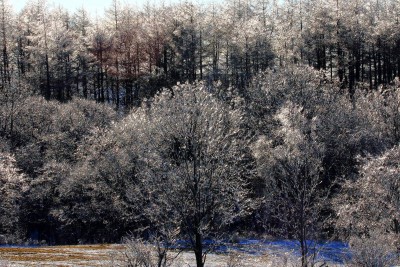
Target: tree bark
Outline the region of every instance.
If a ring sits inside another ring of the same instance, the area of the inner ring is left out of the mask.
[[[203,254],[202,236],[200,233],[196,233],[195,238],[195,249],[194,249],[196,261],[196,266],[199,267],[204,267]]]

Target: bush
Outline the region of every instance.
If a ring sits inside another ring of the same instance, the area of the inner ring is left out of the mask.
[[[352,257],[348,265],[349,266],[374,267],[387,267],[394,266],[400,262],[399,259],[395,244],[395,240],[392,235],[390,236],[383,234],[379,232],[372,232],[369,236],[355,237],[350,240],[350,244],[352,255]]]
[[[243,255],[237,252],[230,252],[228,256],[227,262],[226,266],[229,267],[238,267],[243,266]]]
[[[130,236],[126,238],[125,237],[124,242],[125,250],[123,250],[122,260],[122,266],[127,267],[165,267],[172,266],[179,253],[174,255],[170,255],[169,251],[159,242],[155,241],[155,245],[147,243],[140,239],[137,239],[131,236]],[[174,264],[174,266],[178,266],[180,264]]]

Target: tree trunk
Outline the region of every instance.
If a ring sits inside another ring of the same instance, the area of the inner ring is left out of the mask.
[[[200,80],[204,79],[203,78],[203,54],[202,37],[202,31],[200,31],[199,44],[199,60],[200,76]]]
[[[378,86],[378,70],[377,66],[376,51],[374,45],[373,48],[373,54],[374,70],[374,86],[376,90]]]
[[[350,98],[353,102],[354,99],[355,87],[355,75],[353,61],[354,63],[354,56],[352,55],[350,55],[349,73],[349,94]]]
[[[374,89],[373,88],[372,70],[372,55],[371,57],[372,52],[370,48],[368,61],[369,69],[369,75],[368,73],[369,79],[370,90]]]
[[[45,97],[48,101],[49,100],[51,96],[50,79],[49,61],[48,55],[46,52],[45,59],[46,75],[46,86]]]
[[[299,217],[300,223],[300,234],[299,238],[301,249],[301,266],[303,267],[307,267],[308,265],[308,258],[307,260],[308,254],[307,234],[306,226],[307,222],[306,221],[305,206],[304,195],[301,196],[300,207],[300,219]]]
[[[202,237],[200,233],[196,233],[195,238],[195,247],[194,251],[196,260],[196,266],[199,267],[204,267],[203,254]]]

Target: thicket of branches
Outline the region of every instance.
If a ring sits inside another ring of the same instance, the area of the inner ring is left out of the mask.
[[[299,240],[302,266],[313,264],[309,239],[341,238],[354,244],[369,243],[382,236],[391,241],[384,245],[394,252],[399,245],[399,201],[400,81],[400,32],[399,25],[400,3],[396,1],[227,1],[222,5],[200,5],[185,3],[168,6],[147,5],[140,9],[122,5],[116,0],[101,18],[92,19],[84,9],[71,14],[61,8],[49,9],[43,1],[33,1],[17,14],[2,0],[0,4],[0,167],[0,238],[15,243],[26,239],[43,240],[50,244],[63,243],[117,242],[128,233],[169,247],[178,239],[186,240],[195,253],[197,266],[203,266],[210,246],[205,246],[205,239],[226,240],[232,232],[266,234]]]

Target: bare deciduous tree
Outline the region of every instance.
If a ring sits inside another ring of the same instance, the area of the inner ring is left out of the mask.
[[[302,113],[303,108],[288,101],[275,116],[281,126],[276,131],[278,142],[261,137],[252,147],[259,164],[259,172],[265,179],[265,195],[267,208],[276,222],[275,228],[279,230],[281,235],[298,240],[300,244],[301,260],[301,267],[311,266],[313,259],[309,241],[316,237],[320,233],[321,227],[320,222],[321,218],[320,214],[323,207],[323,202],[326,198],[327,189],[322,188],[322,161],[324,154],[324,146],[317,141],[312,129],[315,121],[306,119]]]
[[[369,235],[370,233],[379,231],[383,234],[390,234],[398,239],[400,231],[400,189],[399,180],[400,148],[397,146],[389,150],[379,157],[367,159],[361,167],[359,176],[354,180],[347,180],[342,186],[342,194],[336,197],[333,202],[338,216],[337,225],[337,229],[345,231],[346,236],[354,236]]]
[[[142,174],[143,189],[150,200],[150,213],[159,212],[159,217],[153,220],[162,220],[162,224],[169,224],[179,229],[179,236],[188,240],[191,248],[195,252],[197,266],[204,266],[208,250],[204,246],[204,239],[218,237],[223,227],[233,223],[236,219],[247,215],[252,205],[245,176],[246,168],[246,141],[240,140],[242,117],[241,112],[221,103],[211,94],[207,92],[207,88],[203,84],[193,85],[185,84],[174,87],[171,92],[165,91],[155,98],[153,104],[150,109],[141,111],[147,113],[148,125],[148,132],[144,136],[144,161],[148,166]]]

